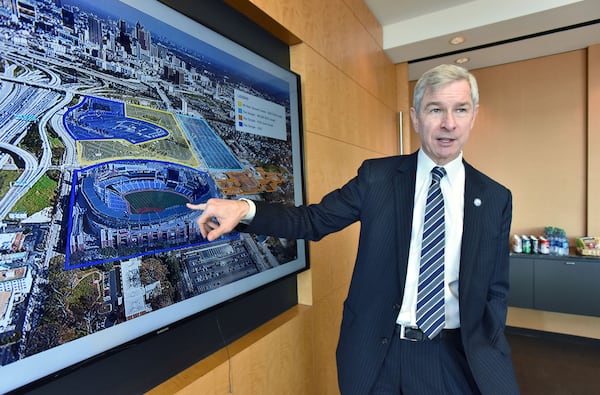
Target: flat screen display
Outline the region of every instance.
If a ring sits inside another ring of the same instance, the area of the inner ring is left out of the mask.
[[[186,208],[187,202],[200,203],[212,197],[256,199],[300,205],[303,198],[299,77],[154,0],[29,0],[0,1],[0,394],[52,374],[308,267],[304,242],[233,232],[211,243],[202,238],[195,220],[198,214]]]

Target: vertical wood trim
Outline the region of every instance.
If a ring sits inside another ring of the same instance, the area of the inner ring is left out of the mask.
[[[587,92],[588,99],[587,108],[587,127],[588,147],[587,154],[588,158],[587,175],[587,235],[592,236],[600,236],[600,210],[598,207],[598,198],[600,195],[600,155],[597,154],[600,152],[600,44],[596,44],[588,48],[587,71],[588,75]]]

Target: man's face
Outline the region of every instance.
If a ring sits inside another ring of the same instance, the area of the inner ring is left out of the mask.
[[[478,109],[473,103],[469,84],[467,80],[459,80],[439,87],[435,90],[428,88],[424,93],[419,112],[412,108],[410,112],[413,125],[420,138],[422,149],[437,165],[444,165],[457,158],[468,138],[476,117]]]

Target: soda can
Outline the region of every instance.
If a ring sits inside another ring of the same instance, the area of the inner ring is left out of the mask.
[[[548,239],[542,236],[540,236],[539,241],[539,250],[540,254],[549,254],[550,252],[550,244]]]
[[[520,236],[516,234],[513,236],[512,248],[514,253],[522,253],[522,241]]]
[[[526,254],[530,254],[531,252],[531,241],[527,235],[522,235],[522,253]]]
[[[531,244],[531,253],[536,254],[540,253],[539,252],[539,241],[537,237],[533,235],[530,236]]]

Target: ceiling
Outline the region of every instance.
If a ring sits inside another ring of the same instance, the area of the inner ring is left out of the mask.
[[[469,62],[461,64],[469,70],[570,51],[600,43],[600,0],[407,0],[364,0],[383,27],[383,48],[393,63],[409,62],[409,80],[415,80],[428,69],[442,63],[452,63],[462,57],[469,57]],[[463,36],[466,40],[460,45],[450,45],[449,40],[458,35]]]

